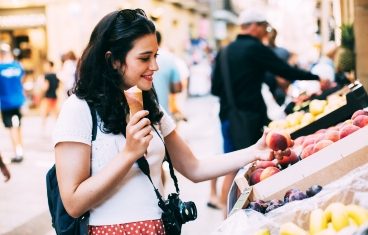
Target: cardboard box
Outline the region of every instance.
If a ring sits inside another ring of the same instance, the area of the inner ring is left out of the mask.
[[[278,199],[282,199],[286,191],[292,188],[297,188],[304,191],[314,184],[318,184],[323,186],[343,176],[351,171],[351,170],[368,163],[368,125],[346,137],[325,148],[270,177],[250,187],[245,176],[246,172],[249,168],[249,166],[239,171],[234,180],[234,183],[229,193],[228,210],[235,209],[240,209],[245,206],[251,201],[258,199],[265,200]],[[241,199],[243,203],[236,203],[233,197]],[[237,192],[248,192],[248,197],[244,194],[239,196]]]

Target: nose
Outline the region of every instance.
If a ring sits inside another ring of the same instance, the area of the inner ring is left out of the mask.
[[[157,71],[159,68],[157,62],[155,57],[153,60],[152,59],[149,67],[149,69],[153,71]]]

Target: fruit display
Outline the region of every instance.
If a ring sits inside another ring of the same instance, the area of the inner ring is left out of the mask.
[[[354,112],[351,118],[334,126],[332,126],[326,129],[321,129],[314,133],[306,136],[301,136],[295,139],[293,147],[291,136],[286,131],[277,129],[269,131],[266,136],[266,145],[275,151],[291,148],[289,155],[277,160],[275,159],[271,161],[257,161],[249,171],[247,177],[249,185],[254,185],[264,180],[286,168],[289,166],[294,164],[301,160],[306,158],[319,151],[362,128],[368,125],[368,111],[363,109]]]
[[[298,137],[314,133],[320,129],[326,128],[348,119],[356,110],[364,108],[368,106],[368,96],[362,85],[359,83],[350,85],[350,87],[345,87],[339,91],[328,96],[326,100],[321,100],[315,99],[310,101],[301,109],[290,114],[284,119],[272,121],[268,127],[271,129],[282,129],[287,131],[291,136],[294,139]]]
[[[345,95],[346,99],[346,103],[340,107],[341,103],[332,100],[336,98],[331,99],[327,98],[328,99],[327,103],[332,102],[330,107],[325,106],[324,111],[316,116],[316,117],[310,124],[302,126],[300,129],[295,128],[290,134],[293,139],[295,139],[298,137],[308,135],[314,133],[320,129],[327,128],[343,121],[351,117],[352,114],[357,110],[362,109],[368,106],[368,97],[367,93],[364,88],[360,83],[356,83],[349,86],[350,91]],[[323,104],[318,104],[315,111],[317,112]],[[338,108],[334,108],[335,105]]]
[[[326,129],[321,129],[314,133],[306,136],[299,137],[294,141],[294,145],[295,151],[300,152],[300,158],[304,159],[326,147],[342,139],[360,129],[368,125],[368,111],[362,109],[354,112],[350,119],[344,121]]]
[[[301,184],[294,184],[290,186],[288,190],[283,189],[283,196],[272,193],[276,197],[260,200],[262,195],[257,193],[247,199],[250,201],[248,208],[244,210],[239,207],[225,220],[213,235],[223,235],[227,234],[238,235],[246,234],[255,235],[324,235],[328,234],[339,235],[366,235],[368,231],[368,160],[366,163],[354,168],[340,178],[339,177],[327,184],[322,184],[324,189],[319,185],[313,185],[306,188]],[[254,186],[253,190],[262,185],[272,188],[271,181],[274,185],[279,179],[285,179],[278,176],[293,168],[293,166],[278,173],[271,179]],[[309,179],[303,183],[319,181],[320,175],[319,174]],[[325,172],[323,177],[329,177],[334,172]],[[350,159],[344,162],[345,166],[355,160]],[[309,162],[314,162],[309,158],[298,163]],[[361,133],[368,134],[368,130],[366,127]],[[364,158],[366,158],[367,151],[363,151]],[[362,135],[353,135],[361,139]],[[355,138],[348,138],[356,141]],[[350,141],[343,141],[350,144]],[[358,156],[353,154],[353,158]],[[289,178],[295,177],[290,175]],[[301,185],[296,187],[293,185]]]
[[[280,226],[280,235],[299,235],[303,234],[308,235],[320,235],[337,234],[343,231],[347,231],[349,232],[344,234],[352,234],[360,228],[360,227],[368,224],[368,210],[362,207],[355,204],[344,205],[343,203],[337,202],[333,202],[327,206],[325,210],[323,210],[320,208],[315,209],[310,213],[309,218],[309,231],[305,230],[294,223],[290,222],[285,223]]]
[[[268,201],[259,200],[253,201],[248,204],[247,209],[251,209],[261,213],[265,214],[292,201],[302,200],[307,198],[312,197],[318,193],[322,190],[322,186],[318,185],[313,185],[306,190],[306,192],[304,192],[298,189],[293,188],[287,191],[284,196],[283,199],[275,199]]]

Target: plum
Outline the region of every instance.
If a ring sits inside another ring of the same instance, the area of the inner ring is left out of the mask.
[[[275,209],[284,205],[284,202],[282,200],[274,199],[272,200],[268,203],[268,207],[266,208],[265,213],[271,212],[270,211]]]
[[[307,198],[307,197],[306,193],[305,193],[298,189],[291,189],[289,190],[285,193],[284,200],[285,203],[292,202],[290,201],[302,200],[306,198]]]
[[[322,186],[318,185],[313,185],[306,190],[306,195],[309,197],[311,197],[315,195],[321,191],[322,190]]]
[[[247,205],[247,209],[251,209],[261,213],[264,213],[264,209],[260,203],[256,202],[250,202],[248,206]]]

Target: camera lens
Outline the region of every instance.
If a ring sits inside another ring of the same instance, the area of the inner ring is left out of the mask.
[[[180,207],[181,207],[180,214],[184,223],[189,221],[194,220],[197,218],[197,209],[195,203],[191,201],[187,202],[183,202]]]

